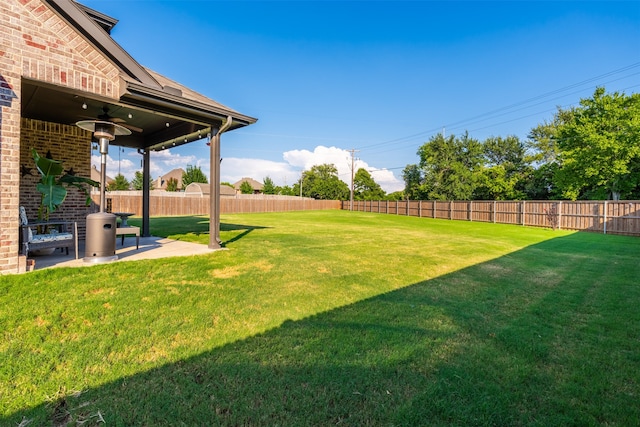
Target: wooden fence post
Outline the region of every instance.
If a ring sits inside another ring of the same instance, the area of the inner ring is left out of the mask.
[[[603,229],[604,233],[602,234],[606,234],[607,232],[607,202],[605,199],[604,203],[603,220]]]
[[[558,211],[558,229],[561,230],[562,228],[562,212],[563,206],[562,201],[559,202]]]
[[[418,217],[421,218],[422,216],[422,200],[420,200],[418,205]]]
[[[493,223],[496,223],[496,202],[494,199],[492,207],[492,219]]]
[[[522,225],[525,226],[525,201],[522,201],[521,204],[521,217]]]
[[[435,220],[436,216],[436,202],[434,199],[433,204],[433,217]]]
[[[473,216],[472,218],[473,212],[473,201],[469,201],[468,208],[468,220],[472,222],[473,220]]]

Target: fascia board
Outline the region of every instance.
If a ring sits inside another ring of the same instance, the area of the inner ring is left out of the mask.
[[[153,87],[161,88],[160,84],[136,61],[106,32],[95,22],[72,0],[43,0],[49,7],[71,25],[75,29],[90,43],[101,52],[119,68],[125,73],[144,84]]]

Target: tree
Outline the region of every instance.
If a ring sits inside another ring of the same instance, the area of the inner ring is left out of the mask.
[[[517,136],[507,136],[506,138],[498,137],[491,137],[485,140],[482,145],[483,151],[484,165],[478,176],[478,184],[474,192],[474,198],[484,200],[513,200],[525,198],[524,188],[525,184],[525,179],[529,170],[526,153],[527,149],[525,143],[521,142]]]
[[[295,194],[299,194],[300,186],[302,186],[302,195],[306,197],[311,197],[316,199],[333,200],[349,200],[350,192],[348,185],[338,177],[337,168],[332,164],[314,165],[309,171],[305,171],[299,181],[294,188],[299,191]]]
[[[166,191],[171,192],[176,192],[179,190],[178,185],[178,180],[174,177],[170,177],[167,182]]]
[[[393,192],[386,195],[385,199],[391,201],[395,201],[406,200],[404,191],[395,191],[397,192]]]
[[[615,200],[631,197],[640,193],[640,94],[625,95],[617,92],[608,95],[603,87],[598,87],[591,98],[581,99],[579,106],[572,109],[569,113],[558,111],[564,118],[557,129],[557,143],[559,150],[559,167],[555,179],[563,197],[573,200],[580,198],[599,199],[611,198]]]
[[[423,195],[421,188],[423,181],[422,173],[418,165],[414,164],[409,164],[404,168],[402,173],[404,182],[405,182],[404,197],[409,200],[419,200],[426,197],[426,195]]]
[[[262,190],[264,194],[277,194],[277,188],[271,178],[267,176],[267,177],[264,178],[263,183],[263,190]]]
[[[276,193],[274,194],[293,196],[299,195],[299,187],[296,193],[296,191],[293,187],[286,185],[284,186],[277,186],[276,189]]]
[[[143,173],[140,171],[136,171],[134,175],[134,177],[130,184],[131,184],[131,188],[132,188],[139,191],[143,189]],[[149,186],[150,190],[153,190],[154,188],[153,180],[149,177]]]
[[[253,194],[254,192],[254,190],[250,183],[247,181],[242,181],[241,185],[240,186],[240,190],[241,194]]]
[[[200,183],[209,183],[207,178],[202,171],[200,167],[195,166],[191,165],[187,165],[186,171],[182,174],[182,183],[184,188],[189,184],[193,182]]]
[[[483,162],[483,156],[482,144],[465,133],[460,139],[452,135],[446,138],[440,134],[433,137],[418,149],[420,160],[419,166],[423,177],[423,182],[420,187],[422,193],[430,199],[437,200],[471,200],[478,181],[478,174]]]
[[[375,181],[368,171],[362,168],[361,168],[356,171],[354,178],[354,200],[383,200],[385,196],[384,190]]]
[[[121,174],[118,174],[114,179],[114,181],[110,183],[107,187],[108,192],[109,191],[125,191],[130,189],[130,184],[126,178]]]

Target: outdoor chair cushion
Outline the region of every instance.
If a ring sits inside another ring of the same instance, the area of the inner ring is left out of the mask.
[[[20,223],[22,230],[22,242],[25,256],[29,251],[37,249],[54,248],[66,248],[67,255],[70,246],[75,248],[76,255],[76,259],[78,258],[77,227],[77,222],[57,221],[40,222],[33,224],[29,224],[26,213],[25,208],[20,205],[19,210]],[[33,227],[36,231],[40,227],[45,227],[49,232],[40,234],[34,232]]]

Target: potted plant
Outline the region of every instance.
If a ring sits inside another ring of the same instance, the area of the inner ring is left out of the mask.
[[[41,176],[41,178],[36,187],[41,196],[41,202],[38,212],[38,221],[48,221],[51,213],[55,212],[58,208],[65,200],[68,192],[67,187],[72,186],[77,188],[83,192],[86,196],[86,205],[89,206],[91,202],[90,194],[85,185],[86,184],[96,187],[100,187],[99,183],[89,178],[77,176],[69,173],[65,173],[61,161],[54,160],[50,158],[40,156],[35,149],[32,149],[32,155],[37,169]]]

